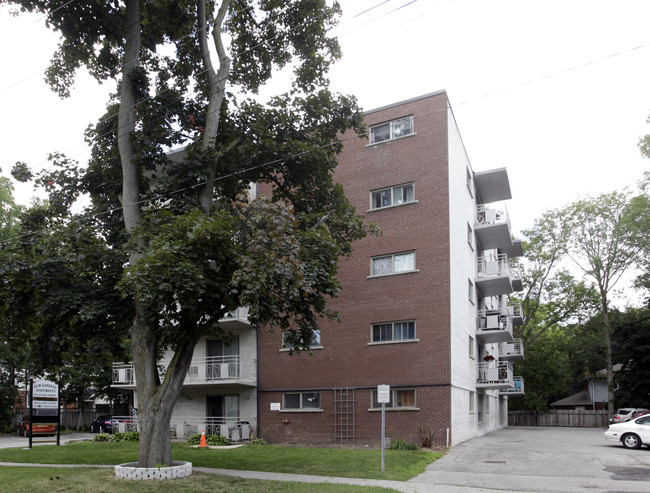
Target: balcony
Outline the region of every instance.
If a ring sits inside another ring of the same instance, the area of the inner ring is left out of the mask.
[[[478,377],[476,385],[476,389],[489,390],[497,389],[500,390],[513,388],[513,369],[512,364],[508,361],[491,361],[489,362],[480,362],[478,365]]]
[[[250,328],[251,325],[248,319],[248,314],[249,310],[248,307],[239,307],[235,311],[227,313],[223,318],[219,319],[218,323],[222,328],[230,330],[237,329],[241,329]]]
[[[475,172],[473,178],[480,203],[489,203],[499,201],[508,200],[512,198],[507,171],[505,167],[496,169],[479,172]]]
[[[478,205],[476,209],[475,226],[475,233],[477,241],[480,245],[482,250],[486,250],[502,248],[510,248],[512,244],[510,220],[507,211],[505,207],[501,210],[494,208],[490,208],[484,205]]]
[[[522,341],[519,339],[515,339],[507,342],[503,342],[499,344],[499,360],[506,361],[524,361],[524,347]]]
[[[483,256],[478,258],[476,285],[478,289],[483,297],[504,295],[523,288],[520,277],[514,277],[506,254],[499,254],[497,255]],[[515,271],[515,275],[520,276],[519,271]],[[515,285],[520,289],[513,289]]]
[[[230,441],[246,441],[250,439],[251,435],[254,431],[251,421],[242,420],[242,418],[230,416],[226,417],[219,417],[209,416],[201,418],[180,417],[176,419],[172,418],[172,422],[178,422],[172,424],[172,433],[177,438],[187,438],[205,431],[205,435],[220,435],[225,437]],[[184,421],[180,425],[180,420]]]
[[[523,313],[520,300],[512,300],[504,304],[500,304],[501,308],[506,310],[510,316],[512,320],[513,326],[518,326],[523,325]]]
[[[524,382],[523,378],[519,376],[515,376],[513,379],[513,387],[505,389],[500,389],[499,395],[525,395],[524,388]]]
[[[484,344],[491,343],[505,342],[513,340],[513,328],[512,319],[507,310],[497,310],[479,310],[478,315],[476,335],[478,340]]]
[[[239,355],[225,356],[199,358],[193,358],[184,382],[184,386],[193,387],[222,385],[226,384],[230,385],[255,386],[255,373],[253,365],[241,363]],[[113,388],[135,389],[136,384],[134,368],[132,363],[113,363]],[[164,375],[165,370],[169,364],[170,360],[162,360],[159,365],[161,379]]]

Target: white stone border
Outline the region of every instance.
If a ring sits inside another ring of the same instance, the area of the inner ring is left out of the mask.
[[[116,477],[123,479],[144,480],[158,479],[159,480],[174,479],[186,477],[192,474],[192,462],[174,461],[172,466],[168,467],[155,468],[145,468],[137,467],[137,462],[121,464],[114,467]]]

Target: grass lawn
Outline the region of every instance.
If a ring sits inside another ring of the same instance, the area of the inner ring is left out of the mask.
[[[397,480],[407,480],[423,472],[428,464],[439,458],[442,454],[423,451],[386,450],[385,459],[385,473],[380,472],[381,459],[380,450],[323,449],[313,448],[272,446],[249,446],[228,450],[192,448],[183,442],[173,442],[172,447],[172,456],[174,460],[189,461],[196,467],[207,467],[227,469],[251,470],[315,475]],[[53,464],[73,464],[112,465],[137,461],[138,449],[138,442],[77,442],[58,447],[49,445],[36,446],[31,449],[14,448],[10,449],[0,449],[0,462],[15,462]]]
[[[3,491],[14,493],[51,493],[58,492],[75,493],[79,492],[108,493],[136,492],[140,493],[161,492],[177,493],[210,492],[247,493],[252,492],[259,493],[300,493],[304,492],[323,493],[383,493],[393,491],[388,489],[335,484],[331,485],[252,480],[207,474],[195,473],[190,477],[181,479],[161,481],[129,481],[116,479],[112,469],[20,467],[5,466],[0,468],[0,483]]]

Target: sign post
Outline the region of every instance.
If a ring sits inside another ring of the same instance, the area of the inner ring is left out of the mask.
[[[381,472],[384,472],[385,462],[385,407],[386,403],[390,402],[390,385],[378,385],[377,390],[377,402],[382,404],[382,408],[381,441]]]
[[[35,381],[31,378],[30,383],[29,434],[29,448],[32,448],[33,426],[34,421],[45,422],[49,419],[56,422],[57,445],[60,445],[60,385],[54,382],[43,380],[39,380]]]

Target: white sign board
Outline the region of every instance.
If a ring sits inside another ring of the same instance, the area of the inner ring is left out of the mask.
[[[43,380],[34,381],[33,388],[33,397],[48,398],[58,398],[58,385],[53,382]]]
[[[270,403],[270,410],[273,411],[280,411],[281,409],[281,403],[277,402],[278,403]]]
[[[58,403],[59,402],[55,401],[34,400],[33,403],[33,408],[36,409],[57,409],[58,407]]]
[[[380,403],[389,403],[390,401],[390,386],[388,385],[378,385],[377,390],[377,402]]]

